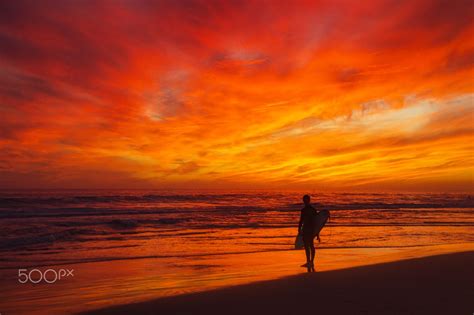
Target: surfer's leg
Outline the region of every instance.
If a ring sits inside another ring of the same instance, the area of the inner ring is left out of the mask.
[[[307,262],[308,263],[310,262],[310,258],[311,252],[310,247],[305,245],[305,251]]]
[[[312,239],[308,233],[304,233],[303,236],[304,245],[307,262],[308,263],[312,262],[311,261],[311,247]]]
[[[314,263],[315,253],[314,239],[312,237],[310,244],[311,260],[312,265]]]

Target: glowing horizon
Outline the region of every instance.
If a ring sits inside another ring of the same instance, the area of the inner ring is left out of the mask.
[[[471,1],[417,1],[402,3],[387,1],[356,3],[352,1],[298,1],[291,4],[284,1],[178,1],[44,1],[3,1],[0,6],[0,188],[103,188],[286,189],[473,192],[474,158],[473,136],[474,126],[474,7]]]

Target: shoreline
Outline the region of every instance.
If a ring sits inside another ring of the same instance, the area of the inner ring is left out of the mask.
[[[166,258],[160,259],[137,259],[125,261],[111,261],[64,265],[48,268],[59,268],[74,269],[74,277],[52,284],[19,284],[17,270],[0,270],[0,284],[4,289],[4,299],[0,303],[0,308],[4,313],[25,314],[66,314],[85,312],[132,303],[145,303],[156,299],[176,297],[202,292],[211,292],[243,285],[251,285],[265,281],[277,281],[306,273],[306,269],[299,267],[304,259],[304,252],[299,250],[261,252],[248,254],[234,254],[194,257],[187,259]],[[368,267],[388,263],[395,263],[417,258],[464,252],[474,252],[474,243],[436,245],[407,248],[369,248],[321,249],[317,251],[316,266],[317,274],[334,271]]]
[[[471,267],[474,263],[474,251],[470,251],[424,257],[385,263],[290,276],[274,280],[263,281],[206,291],[156,299],[143,302],[115,306],[78,313],[83,315],[102,314],[200,314],[260,314],[264,313],[279,314],[298,314],[311,311],[336,314],[369,313],[388,314],[411,313],[415,314],[472,313],[474,305],[472,301],[474,289],[474,272]]]
[[[245,255],[272,253],[291,252],[296,251],[293,249],[273,249],[269,250],[247,251],[238,252],[222,253],[193,254],[185,256],[181,255],[156,255],[138,256],[124,257],[102,258],[81,261],[63,262],[36,264],[28,264],[14,267],[10,266],[6,267],[0,267],[0,271],[16,270],[19,268],[36,268],[62,266],[79,266],[83,264],[105,263],[120,262],[124,262],[136,260],[161,259],[167,259],[172,258],[176,259],[201,258],[216,256]],[[467,244],[462,242],[460,243],[454,243],[447,245],[442,244],[436,245],[416,245],[394,246],[355,246],[347,247],[341,246],[319,247],[315,248],[319,251],[336,250],[356,250],[360,249],[379,250],[409,250],[415,248],[431,248],[437,246],[454,246]]]

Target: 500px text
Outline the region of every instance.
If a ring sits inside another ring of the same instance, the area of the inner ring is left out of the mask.
[[[72,269],[59,269],[57,270],[53,269],[49,269],[42,271],[38,269],[33,269],[28,271],[27,269],[18,269],[18,281],[21,283],[25,283],[29,282],[34,284],[42,282],[42,281],[50,284],[68,277],[72,277],[74,276],[73,272],[75,271]]]

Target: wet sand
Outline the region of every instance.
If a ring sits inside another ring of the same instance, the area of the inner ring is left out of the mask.
[[[304,314],[309,312],[325,314],[471,314],[474,310],[474,251],[441,255],[359,267],[303,274],[279,279],[230,287],[209,291],[162,298],[145,302],[115,306],[82,314],[237,314]]]

